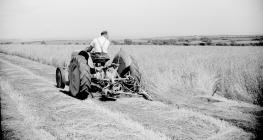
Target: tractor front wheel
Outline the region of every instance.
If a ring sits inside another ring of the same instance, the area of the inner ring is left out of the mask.
[[[65,87],[65,83],[66,83],[65,79],[65,75],[63,70],[61,70],[63,69],[58,67],[56,70],[56,79],[57,87],[60,88],[64,89]]]

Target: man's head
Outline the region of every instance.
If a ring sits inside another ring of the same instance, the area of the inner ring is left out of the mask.
[[[101,34],[101,36],[103,36],[108,39],[109,38],[108,33],[107,31],[102,31]]]

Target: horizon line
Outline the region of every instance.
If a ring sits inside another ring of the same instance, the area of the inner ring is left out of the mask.
[[[216,36],[221,37],[238,36],[263,36],[263,34],[238,34],[240,35],[234,34],[215,34],[213,35],[173,35],[157,36],[141,37],[130,36],[122,37],[116,37],[112,36],[110,40],[116,40],[131,39],[135,39],[133,40],[139,39],[137,40],[144,39],[151,39],[166,38],[170,38],[187,37],[214,37]],[[93,39],[89,37],[85,38],[61,38],[57,37],[59,38],[0,38],[0,40],[91,40]]]

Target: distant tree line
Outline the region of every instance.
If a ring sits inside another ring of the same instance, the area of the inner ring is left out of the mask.
[[[263,46],[263,36],[253,36],[255,37],[247,36],[220,36],[205,36],[201,37],[195,36],[193,37],[180,37],[172,39],[139,39],[135,40],[126,38],[127,39],[117,40],[111,40],[112,45],[165,45],[186,46]],[[15,44],[19,43],[23,45],[26,44],[36,44],[45,45],[54,44],[75,45],[88,45],[90,41],[88,40],[63,40],[47,41],[41,40],[43,41],[37,41],[19,42],[5,41],[1,41],[0,44],[5,45],[11,44]]]
[[[116,41],[112,41],[112,44],[117,45],[168,45],[187,46],[263,46],[263,37],[249,40],[244,42],[244,40],[242,43],[242,40],[226,39],[213,39],[205,37],[200,37],[202,38],[194,39],[195,40],[186,39],[180,38],[182,39],[150,39],[141,41],[129,39],[127,39]]]
[[[13,42],[0,42],[0,45],[6,45],[13,44]]]

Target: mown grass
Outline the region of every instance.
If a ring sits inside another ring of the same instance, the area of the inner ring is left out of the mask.
[[[137,46],[132,45],[128,46],[112,46],[110,49],[110,55],[114,56],[121,47],[136,59],[144,76],[144,86],[155,95],[166,97],[171,88],[176,88],[186,94],[198,95],[202,93],[211,95],[218,94],[227,98],[237,100],[258,104],[262,104],[263,94],[262,96],[263,82],[263,47],[238,47],[192,46]],[[71,54],[74,50],[81,50],[87,46],[81,45],[24,45],[1,45],[0,51],[9,54],[21,56],[27,58],[46,64],[56,66],[67,65],[69,62]]]
[[[98,104],[92,100],[78,101],[80,100],[72,100],[69,96],[64,96],[60,93],[56,93],[56,89],[48,85],[44,86],[41,83],[42,80],[32,73],[27,73],[19,77],[19,79],[13,80],[7,77],[14,76],[14,72],[11,72],[6,75],[5,79],[0,79],[0,86],[3,90],[3,94],[9,95],[13,100],[18,101],[18,105],[23,107],[31,105],[34,112],[38,112],[34,107],[42,110],[38,117],[42,117],[43,118],[38,120],[41,126],[36,125],[36,121],[33,121],[35,125],[24,130],[19,130],[25,126],[16,127],[15,130],[21,131],[21,134],[29,132],[31,128],[42,128],[47,132],[52,132],[52,136],[62,139],[65,138],[80,138],[76,136],[91,136],[85,139],[96,138],[118,138],[120,139],[128,135],[127,139],[139,138],[140,139],[207,139],[229,139],[245,137],[244,139],[254,138],[253,134],[248,133],[225,122],[197,112],[186,109],[171,109],[170,106],[157,102],[146,102],[142,99],[134,100],[129,103],[132,103],[139,108],[144,108],[145,111],[137,111],[146,114],[147,111],[150,114],[159,114],[151,117],[143,114],[137,116],[138,119],[148,118],[152,123],[147,122],[143,124],[124,112],[110,109],[102,104]],[[37,88],[28,88],[28,82],[32,82],[32,78],[36,78],[40,80],[39,82],[34,81],[32,87],[39,84],[43,86]],[[31,112],[30,108],[22,109],[22,112]],[[17,80],[21,82],[25,78],[27,78],[26,82],[15,84]],[[5,67],[4,69],[14,71],[16,68]],[[13,125],[10,126],[10,122],[7,122],[8,129],[13,128]],[[164,125],[158,126],[158,124],[166,124],[169,123],[170,125],[164,127]],[[22,70],[20,73],[16,73],[16,75],[20,75],[24,73]],[[19,90],[15,88],[17,84],[20,85]],[[10,104],[10,99],[4,102]],[[157,123],[157,127],[154,127],[153,123]],[[32,138],[35,133],[30,133]],[[110,136],[108,132],[114,132]],[[41,120],[46,121],[42,124]],[[28,113],[26,115],[31,118]],[[124,105],[123,108],[128,107]],[[40,133],[39,135],[35,135],[41,137]],[[32,77],[29,80],[28,77]],[[168,106],[170,109],[167,110]]]

